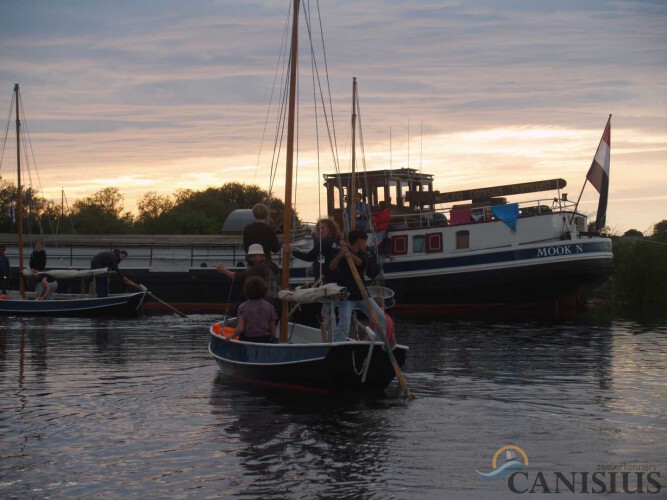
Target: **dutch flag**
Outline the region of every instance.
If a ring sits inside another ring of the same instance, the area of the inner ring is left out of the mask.
[[[606,213],[609,183],[610,165],[610,125],[611,115],[610,115],[591,166],[586,176],[587,180],[593,185],[600,195],[596,220],[596,230],[599,231],[604,227],[606,220]]]

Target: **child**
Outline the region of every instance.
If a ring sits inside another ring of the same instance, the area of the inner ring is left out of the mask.
[[[267,301],[263,299],[267,292],[267,284],[263,279],[257,276],[248,276],[244,284],[243,290],[247,300],[238,307],[238,324],[235,332],[240,335],[240,340],[249,342],[270,343],[276,342],[276,324],[278,317],[275,308]]]

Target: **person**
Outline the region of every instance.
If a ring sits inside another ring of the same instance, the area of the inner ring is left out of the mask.
[[[10,270],[10,263],[8,258],[5,254],[6,249],[4,245],[0,245],[0,288],[3,295],[6,295],[8,286]]]
[[[390,211],[386,201],[381,201],[378,206],[378,210],[373,213],[371,217],[374,227],[374,238],[376,246],[380,255],[384,256],[388,256],[387,239],[390,217]]]
[[[252,211],[255,221],[245,226],[243,233],[243,243],[244,251],[247,253],[252,244],[260,244],[263,248],[267,259],[271,262],[272,258],[271,253],[276,253],[280,251],[280,243],[277,236],[276,230],[268,224],[269,214],[268,206],[258,203],[253,206]]]
[[[330,268],[330,263],[339,252],[341,243],[344,243],[344,238],[341,230],[334,220],[329,218],[322,218],[316,223],[315,232],[320,237],[315,239],[315,245],[309,252],[303,252],[292,248],[289,243],[285,244],[286,251],[291,253],[295,258],[309,262],[313,262],[313,273],[316,280],[320,280],[322,284],[337,282],[337,270]],[[333,311],[327,301],[323,301],[320,313],[321,317],[321,326],[325,340],[329,337],[329,324],[331,320]],[[322,266],[320,270],[320,259],[322,262]]]
[[[347,340],[351,322],[352,313],[353,309],[360,309],[368,318],[372,318],[371,313],[347,261],[348,256],[352,259],[357,273],[360,278],[364,276],[368,262],[368,257],[366,252],[368,235],[363,230],[352,230],[348,236],[349,244],[342,245],[340,250],[329,266],[338,271],[338,284],[347,288],[349,294],[348,298],[339,303],[339,321],[334,332],[333,342],[341,342]],[[380,308],[374,301],[370,300],[369,302],[381,324],[383,331],[386,331],[386,322],[383,313]]]
[[[46,267],[47,259],[46,253],[43,247],[43,243],[40,241],[36,241],[34,244],[33,251],[30,257],[29,266],[33,273],[38,272],[44,271]]]
[[[245,280],[253,276],[257,276],[264,280],[267,285],[267,299],[278,311],[280,308],[280,302],[278,298],[278,279],[280,272],[279,266],[267,259],[262,245],[258,244],[251,244],[248,250],[246,258],[249,264],[247,270],[234,272],[229,270],[222,264],[216,265],[216,270],[231,279],[235,279],[239,276]]]
[[[58,282],[51,276],[47,273],[41,272],[35,272],[35,276],[37,280],[37,283],[35,287],[36,300],[52,300],[56,291],[58,286]]]
[[[91,260],[91,269],[107,268],[109,272],[116,272],[122,279],[126,283],[130,283],[129,279],[121,274],[118,267],[121,262],[128,257],[128,251],[115,249],[112,251],[107,251],[96,254]],[[97,297],[107,297],[109,290],[109,281],[110,277],[108,273],[95,276],[96,292]]]
[[[236,329],[236,333],[240,335],[239,339],[243,341],[263,343],[271,343],[276,342],[276,324],[278,317],[274,306],[262,298],[266,295],[267,287],[263,279],[258,276],[249,276],[244,283],[244,294],[248,299],[238,307],[238,321]]]
[[[352,210],[351,217],[354,216],[355,220],[355,229],[361,230],[368,232],[370,229],[371,214],[369,205],[364,202],[360,192],[355,193],[353,209]]]

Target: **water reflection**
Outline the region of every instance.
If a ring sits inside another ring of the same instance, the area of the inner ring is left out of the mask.
[[[210,400],[211,412],[221,420],[216,439],[226,441],[233,439],[239,442],[232,452],[245,480],[238,483],[238,494],[267,495],[282,492],[298,495],[298,491],[312,491],[313,485],[319,485],[323,495],[365,497],[370,495],[366,485],[375,478],[381,479],[386,472],[390,459],[387,444],[391,439],[380,410],[402,403],[397,399],[379,400],[360,395],[299,396],[278,391],[268,393],[263,388],[239,384],[220,374],[213,381]]]

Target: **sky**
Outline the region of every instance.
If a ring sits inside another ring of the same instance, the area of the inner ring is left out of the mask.
[[[352,77],[358,78],[362,148],[356,149],[358,170],[409,167],[435,175],[434,188],[441,192],[564,177],[570,200],[578,198],[606,123],[611,113],[611,167],[607,223],[616,234],[632,228],[650,232],[653,224],[667,217],[667,1],[405,0],[321,0],[308,2],[314,26],[322,26],[340,170],[349,172]],[[136,211],[136,200],[147,192],[172,195],[178,189],[202,189],[232,182],[255,184],[268,191],[275,129],[276,90],[274,85],[291,1],[157,0],[74,1],[0,0],[0,110],[9,111],[14,83],[19,83],[33,156],[27,184],[59,203],[62,189],[69,205],[106,187],[117,187],[123,195],[125,210]],[[294,203],[303,220],[313,221],[326,210],[320,175],[335,173],[330,149],[315,145],[310,64],[305,24],[302,19],[299,125],[298,177]],[[0,175],[15,182],[15,148],[7,138]],[[589,183],[584,190],[580,210],[594,217],[599,195]],[[273,187],[280,198],[283,182],[279,173]],[[316,34],[315,53],[322,53]],[[329,142],[321,132],[320,145]]]

